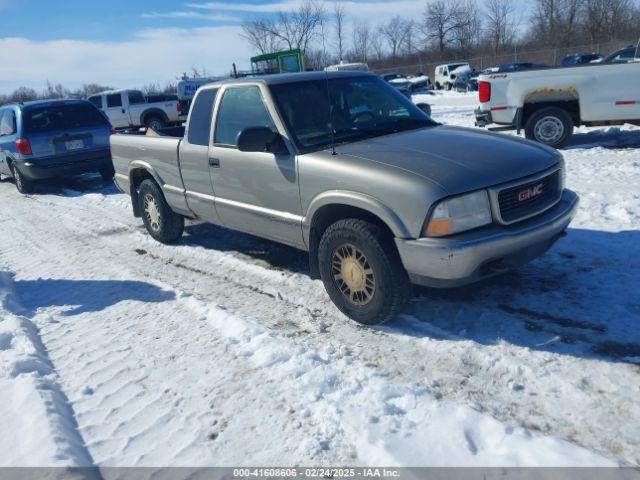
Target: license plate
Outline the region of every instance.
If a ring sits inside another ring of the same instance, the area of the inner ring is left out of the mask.
[[[70,140],[72,141],[67,141],[65,142],[65,146],[67,150],[75,150],[84,148],[84,144],[83,140]]]

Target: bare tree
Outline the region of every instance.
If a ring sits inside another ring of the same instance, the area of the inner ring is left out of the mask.
[[[369,24],[365,22],[359,22],[354,25],[353,30],[353,38],[352,42],[353,46],[353,53],[356,60],[362,62],[366,63],[368,60],[371,48],[371,38],[372,36]]]
[[[531,37],[538,39],[538,43],[554,47],[564,46],[574,44],[579,40],[579,24],[582,13],[585,0],[534,0],[534,10],[531,20]]]
[[[461,4],[459,0],[437,0],[428,4],[423,17],[422,28],[426,39],[435,43],[441,58],[444,56],[444,52],[450,38],[452,32],[458,27],[459,17],[459,11],[461,8]]]
[[[333,19],[335,31],[335,44],[339,63],[343,60],[343,56],[345,49],[345,20],[346,14],[344,5],[339,1],[334,2]]]
[[[273,26],[270,22],[263,18],[258,18],[245,22],[242,26],[243,33],[241,35],[255,50],[261,54],[271,53],[280,49],[282,43],[282,39],[273,33]]]
[[[473,48],[477,46],[480,41],[480,36],[482,29],[482,22],[480,13],[475,0],[466,0],[460,4],[455,14],[454,27],[451,32],[452,42],[455,47],[461,52],[465,54],[469,54]]]
[[[405,41],[409,32],[413,27],[412,23],[398,16],[392,18],[385,24],[380,27],[380,31],[389,49],[392,58],[395,59],[400,52],[401,48]]]
[[[378,26],[375,32],[372,32],[370,42],[371,50],[374,55],[376,60],[382,60],[385,55],[385,51],[384,46],[381,39],[382,35],[381,31],[382,27]]]
[[[491,44],[493,52],[497,55],[500,50],[512,44],[516,34],[517,23],[514,16],[516,9],[513,0],[485,0],[485,26],[487,39]]]
[[[283,46],[289,49],[299,48],[305,54],[317,32],[325,15],[324,5],[314,0],[307,0],[292,12],[280,11],[275,18],[265,18],[255,19],[244,24],[242,36],[249,41],[254,48],[263,53],[267,53]]]

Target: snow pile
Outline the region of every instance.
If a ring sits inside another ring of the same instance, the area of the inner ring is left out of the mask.
[[[11,275],[0,270],[0,406],[0,423],[3,433],[0,437],[0,466],[62,466],[91,464],[91,460],[84,448],[76,430],[75,420],[66,398],[56,384],[53,367],[39,338],[36,326],[27,319],[10,313],[7,309],[14,306],[11,292]]]

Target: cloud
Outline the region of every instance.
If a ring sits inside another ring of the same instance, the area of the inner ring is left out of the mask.
[[[178,28],[150,29],[140,31],[133,40],[118,42],[103,42],[68,40],[37,41],[24,38],[0,38],[0,93],[8,93],[20,86],[27,86],[39,89],[45,88],[47,82],[60,83],[71,88],[94,82],[122,88],[140,87],[152,83],[162,84],[174,80],[184,72],[189,72],[194,64],[212,74],[226,74],[231,71],[233,61],[241,69],[249,67],[250,48],[239,36],[240,26],[219,26],[214,27],[182,29]]]
[[[366,20],[378,23],[383,22],[394,16],[399,15],[407,18],[420,19],[424,11],[426,2],[415,0],[383,0],[379,1],[371,0],[358,1],[354,0],[346,0],[340,2],[345,8],[347,14],[354,20]],[[249,3],[215,2],[193,3],[186,4],[188,8],[212,11],[226,11],[258,14],[263,13],[276,13],[282,11],[295,11],[305,0],[281,0],[272,2],[259,4]],[[324,2],[327,9],[331,10],[333,1]]]
[[[204,13],[196,11],[173,11],[171,12],[157,12],[145,13],[140,16],[143,18],[151,18],[149,19],[157,18],[180,19],[206,20],[222,22],[239,22],[242,20],[240,17],[221,13]]]

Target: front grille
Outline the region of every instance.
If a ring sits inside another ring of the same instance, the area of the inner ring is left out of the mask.
[[[505,189],[498,193],[498,200],[500,211],[500,215],[504,223],[511,223],[529,217],[545,210],[554,204],[559,200],[561,194],[560,175],[560,171],[556,171],[541,179]]]

